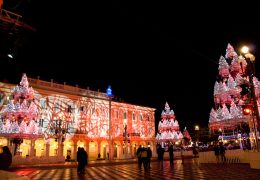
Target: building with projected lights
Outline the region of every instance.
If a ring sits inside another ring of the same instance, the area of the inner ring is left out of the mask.
[[[55,162],[64,161],[67,156],[75,160],[78,147],[84,147],[88,154],[90,160],[96,159],[100,153],[100,159],[120,159],[133,158],[139,145],[146,146],[150,146],[153,152],[155,152],[155,123],[154,108],[146,107],[115,101],[105,93],[81,88],[53,82],[44,81],[39,79],[27,78],[26,74],[23,74],[22,79],[18,85],[2,82],[0,82],[0,146],[8,145],[14,156],[14,163],[38,162]]]

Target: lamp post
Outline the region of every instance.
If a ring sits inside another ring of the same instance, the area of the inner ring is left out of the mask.
[[[221,140],[223,143],[224,139],[224,129],[220,128],[218,129],[219,133],[220,135],[221,133]],[[218,140],[219,140],[219,139],[218,138]]]
[[[196,145],[198,145],[199,139],[199,126],[197,125],[195,125],[195,130],[196,134],[195,132],[196,136]]]
[[[258,142],[257,138],[256,129],[257,129],[259,133],[260,123],[260,119],[258,107],[257,100],[255,93],[255,87],[253,82],[253,78],[255,73],[255,56],[249,52],[249,48],[247,46],[243,46],[241,50],[242,53],[247,63],[247,74],[249,79],[250,93],[250,102],[252,105],[253,111],[252,116],[255,129],[254,132],[255,132],[256,144],[256,148],[258,148]],[[254,120],[255,116],[256,117],[257,127],[256,126]]]
[[[63,117],[60,117],[56,119],[56,117],[54,117],[53,122],[51,125],[50,129],[52,134],[55,139],[56,142],[57,140],[58,146],[58,150],[57,155],[59,156],[63,156],[64,140],[65,142],[66,135],[69,131],[69,123],[64,120]]]
[[[113,96],[111,86],[108,86],[107,91],[106,89],[106,93],[109,99],[109,160],[113,159],[112,158],[112,144],[113,146],[112,141],[112,136],[111,138],[112,134],[111,119],[111,103]]]

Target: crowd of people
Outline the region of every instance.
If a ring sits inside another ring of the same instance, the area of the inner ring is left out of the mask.
[[[152,151],[151,151],[150,147],[144,148],[146,147],[143,147],[140,145],[137,150],[136,155],[137,155],[139,168],[141,168],[143,164],[143,168],[146,170],[151,168],[150,164],[152,155]]]
[[[151,165],[152,151],[150,147],[144,147],[140,145],[136,151],[136,155],[138,159],[138,164],[139,168],[143,168],[142,167],[146,170],[151,168]],[[2,146],[0,150],[0,169],[2,170],[6,170],[11,166],[12,162],[12,155],[8,147],[9,146]],[[83,147],[78,147],[77,156],[76,158],[78,163],[77,171],[80,175],[85,173],[85,168],[88,163],[88,155],[86,151]],[[226,149],[222,142],[219,142],[214,144],[213,151],[215,155],[217,164],[218,163],[225,163],[226,159],[225,155],[225,151]],[[158,162],[160,163],[160,167],[164,168],[163,167],[164,153],[166,153],[165,148],[164,148],[159,144],[157,144],[157,152]],[[167,148],[167,152],[169,153],[169,157],[170,165],[173,166],[174,158],[174,154],[175,148],[171,143]],[[198,151],[195,146],[194,148],[193,146],[193,153],[194,157],[198,157]],[[183,154],[184,148],[181,148],[180,153],[182,161],[183,164],[184,162],[184,156]],[[101,158],[100,153],[98,156],[99,160]],[[71,158],[66,158],[69,159]]]
[[[224,163],[226,162],[225,151],[226,148],[224,146],[222,142],[218,142],[220,143],[215,143],[213,149],[216,159],[216,162],[219,163]]]

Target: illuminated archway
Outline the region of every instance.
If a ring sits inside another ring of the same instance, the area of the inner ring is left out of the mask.
[[[0,138],[0,146],[7,146],[8,144],[8,142],[6,138]]]
[[[44,156],[45,156],[45,152],[46,148],[45,150],[46,145],[44,140],[43,139],[39,139],[35,141],[35,156],[39,157]]]
[[[84,141],[79,140],[77,143],[77,148],[79,147],[83,147],[86,151],[86,142]]]
[[[131,146],[132,150],[132,157],[135,157],[136,155],[137,148],[139,147],[138,144],[138,142],[137,141],[133,141],[131,145],[132,147]]]
[[[138,144],[141,145],[143,147],[147,147],[147,145],[145,141],[142,141]]]
[[[22,144],[20,144],[18,151],[20,156],[29,156],[30,152],[30,150],[31,140],[24,139]]]
[[[114,148],[113,146],[114,149],[113,154],[113,158],[117,159],[120,158],[120,157],[122,153],[121,151],[123,150],[121,149],[122,147],[121,143],[119,141],[115,141],[114,144]]]
[[[89,160],[96,160],[98,155],[98,145],[96,141],[92,141],[90,142],[89,143]]]
[[[74,157],[74,151],[73,146],[74,148],[74,142],[71,140],[66,140],[65,142],[64,140],[64,145],[63,154],[65,157],[66,159],[68,155],[69,158],[70,156],[70,159],[74,159],[77,157]]]
[[[51,140],[50,138],[50,147],[49,156],[57,156],[58,149],[58,145],[57,141],[54,141],[56,140],[52,138]]]
[[[107,159],[108,158],[108,154],[107,153],[109,152],[109,148],[108,143],[107,141],[102,141],[100,144],[100,148],[101,146],[100,150],[100,154],[102,159]]]

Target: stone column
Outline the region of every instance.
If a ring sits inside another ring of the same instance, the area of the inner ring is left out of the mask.
[[[111,145],[112,143],[111,147],[110,151],[111,151],[109,154],[110,161],[111,160],[115,159],[114,158],[114,151],[115,145],[113,140],[112,142]],[[118,146],[118,148],[119,148],[119,147]]]
[[[96,154],[101,154],[100,151],[101,153],[100,149],[101,151],[101,143],[102,142],[98,141],[98,153]]]
[[[128,157],[133,158],[132,153],[132,145],[133,144],[129,143],[130,151],[129,155],[131,155]]]
[[[35,139],[32,139],[31,142],[30,147],[30,151],[29,156],[31,157],[35,157]]]
[[[77,149],[78,151],[77,147],[77,143],[74,143],[74,147],[73,145],[74,151],[72,159],[73,157],[76,161],[77,159]]]
[[[86,151],[89,156],[89,141],[86,141]]]
[[[63,156],[64,144],[64,143],[60,141],[58,145],[58,157],[59,157]]]
[[[50,151],[50,146],[49,142],[46,142],[46,150],[45,154],[46,152],[45,156],[48,157],[49,157]]]

